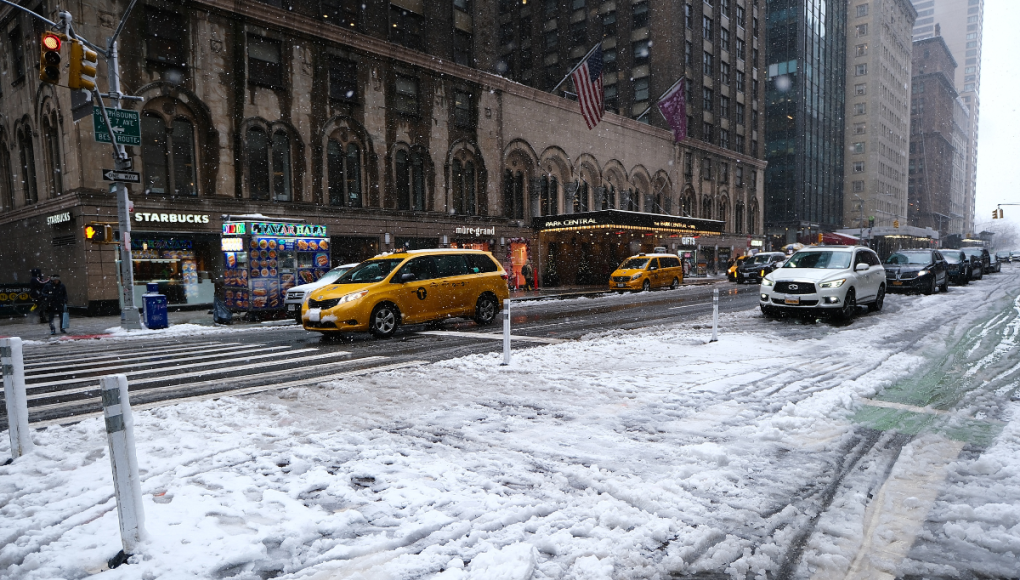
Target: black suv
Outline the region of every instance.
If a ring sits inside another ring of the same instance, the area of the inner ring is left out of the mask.
[[[736,274],[736,281],[738,284],[749,283],[760,283],[763,277],[778,267],[786,260],[787,256],[781,252],[765,252],[756,254],[753,258],[749,258],[743,261],[738,268]]]
[[[974,279],[981,279],[985,273],[991,273],[997,271],[996,265],[993,265],[990,255],[987,249],[978,247],[966,247],[961,249],[971,260],[974,267]],[[981,267],[977,268],[980,262]]]
[[[943,249],[940,252],[948,265],[948,273],[951,281],[957,284],[964,285],[968,284],[973,274],[971,261],[963,251],[958,249]]]

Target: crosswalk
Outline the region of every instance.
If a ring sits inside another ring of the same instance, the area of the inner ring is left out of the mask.
[[[25,348],[24,363],[30,423],[35,427],[71,422],[101,414],[99,377],[110,374],[124,374],[128,377],[132,408],[141,410],[188,400],[198,400],[316,384],[345,377],[422,364],[419,360],[395,362],[384,356],[353,357],[351,352],[266,344],[201,341],[180,344],[131,341],[117,344],[57,346],[53,345],[29,346]],[[5,408],[0,404],[0,430],[7,427]]]

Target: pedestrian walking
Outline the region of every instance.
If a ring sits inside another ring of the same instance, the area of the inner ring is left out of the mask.
[[[43,286],[42,293],[42,297],[51,335],[56,335],[57,332],[53,322],[55,316],[58,320],[58,325],[61,326],[60,332],[66,334],[66,329],[63,328],[63,316],[66,309],[67,299],[67,295],[66,286],[61,283],[59,274],[52,274],[48,282]]]
[[[521,274],[524,280],[525,291],[530,291],[534,290],[533,283],[534,269],[530,260],[527,260],[521,269]]]
[[[42,292],[44,285],[48,282],[48,278],[46,278],[42,275],[42,271],[38,268],[33,268],[30,272],[29,295],[33,303],[32,311],[37,311],[39,318],[39,323],[46,323],[46,315],[45,306],[42,300]]]

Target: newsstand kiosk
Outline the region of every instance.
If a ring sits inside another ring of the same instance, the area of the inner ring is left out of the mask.
[[[293,286],[313,282],[322,277],[330,268],[330,246],[325,225],[308,224],[262,216],[231,216],[223,223],[221,245],[225,260],[224,289],[224,302],[231,311],[253,313],[283,310],[286,292]]]

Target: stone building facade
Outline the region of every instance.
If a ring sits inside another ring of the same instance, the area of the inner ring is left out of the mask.
[[[478,20],[488,3],[455,1],[447,3],[406,0],[257,2],[148,0],[137,3],[120,42],[122,90],[143,100],[124,104],[141,113],[142,146],[127,148],[143,184],[128,187],[134,207],[133,242],[159,254],[136,263],[137,282],[174,273],[160,252],[185,252],[211,292],[222,275],[224,257],[218,242],[223,216],[257,214],[327,225],[335,264],[360,260],[388,249],[445,246],[486,248],[513,270],[523,257],[540,263],[547,254],[530,220],[551,214],[600,209],[676,214],[702,206],[728,221],[723,234],[699,239],[697,244],[742,253],[761,226],[762,161],[695,140],[678,147],[668,131],[609,113],[595,131],[587,130],[576,103],[481,70],[478,59],[488,41]],[[24,281],[33,266],[62,272],[74,305],[113,311],[117,307],[115,246],[85,242],[81,228],[91,222],[116,221],[115,202],[100,172],[112,166],[111,147],[94,142],[91,120],[72,122],[68,89],[40,83],[36,75],[40,27],[20,12],[0,7],[0,68],[0,225],[8,245],[0,253],[0,265],[9,281]],[[129,1],[92,2],[74,17],[78,33],[97,42],[112,33]],[[676,246],[664,232],[635,233],[644,244]],[[56,3],[48,0],[31,6],[49,18],[55,17]],[[733,165],[704,165],[696,160],[728,157]],[[107,90],[105,63],[100,59],[100,90]],[[739,205],[745,212],[740,222],[731,214]],[[46,220],[67,213],[69,220]]]

